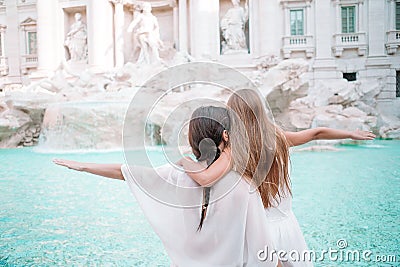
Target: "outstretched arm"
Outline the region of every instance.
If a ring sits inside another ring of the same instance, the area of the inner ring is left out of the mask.
[[[304,144],[313,140],[318,140],[325,139],[323,140],[341,139],[345,139],[350,138],[354,140],[373,140],[376,136],[371,132],[358,130],[354,131],[339,130],[323,127],[320,127],[312,129],[305,130],[298,132],[284,132],[285,136],[288,141],[290,146],[296,146]]]
[[[187,175],[195,181],[202,186],[210,186],[221,178],[227,173],[229,172],[232,167],[231,164],[231,157],[229,149],[225,149],[221,154],[219,158],[211,165],[207,168],[202,164],[198,162],[193,161],[190,157],[186,157],[179,160],[177,164],[183,167]]]
[[[54,159],[53,162],[58,165],[66,167],[73,170],[86,172],[105,177],[110,178],[124,180],[124,178],[121,171],[121,165],[123,164],[106,164],[88,163],[62,159]]]

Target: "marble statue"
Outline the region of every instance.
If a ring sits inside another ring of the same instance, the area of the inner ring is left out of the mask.
[[[70,30],[67,35],[65,42],[65,46],[67,47],[70,57],[70,61],[87,61],[87,29],[85,24],[82,20],[82,16],[80,13],[76,13],[74,17],[75,17],[75,22],[71,25]]]
[[[248,5],[246,1],[245,8],[240,6],[240,0],[232,0],[233,7],[229,9],[220,21],[220,25],[223,39],[222,42],[222,54],[239,53],[248,53],[248,48],[247,48],[245,32],[244,31],[246,22],[248,21]]]
[[[142,11],[136,11],[135,15],[133,20],[128,27],[127,32],[133,32],[133,39],[136,44],[140,50],[140,53],[138,58],[137,63],[154,64],[160,63],[159,50],[163,44],[160,38],[159,25],[157,19],[151,12],[152,11],[151,4],[145,2],[138,8]]]
[[[57,93],[61,92],[62,91],[67,91],[75,86],[69,82],[66,76],[68,75],[72,77],[77,77],[77,75],[72,73],[69,69],[69,68],[65,62],[61,62],[60,64],[54,72],[54,74],[52,77],[46,78],[42,80],[38,83],[39,87],[44,89],[50,92]],[[33,86],[29,89],[34,90],[36,86]]]

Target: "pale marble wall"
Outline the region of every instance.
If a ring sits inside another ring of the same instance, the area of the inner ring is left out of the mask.
[[[316,81],[330,79],[334,80],[342,78],[342,72],[357,72],[360,79],[373,78],[383,80],[384,84],[379,98],[383,100],[395,100],[395,71],[400,69],[400,47],[394,54],[389,54],[386,48],[387,38],[386,32],[394,28],[394,1],[356,0],[331,0],[327,1],[307,0],[276,0],[272,1],[258,0],[249,0],[249,32],[250,56],[220,56],[220,35],[219,22],[221,18],[232,5],[230,0],[177,0],[175,4],[175,21],[172,1],[152,1],[153,13],[159,20],[161,37],[167,47],[173,46],[175,41],[179,43],[178,49],[186,50],[194,57],[215,60],[240,68],[255,69],[259,57],[272,55],[283,59],[284,38],[290,38],[290,27],[288,17],[290,8],[305,8],[305,35],[310,37],[307,44],[311,47],[310,51],[293,46],[289,58],[305,58],[310,64],[310,84],[314,85]],[[28,17],[40,20],[37,16],[39,12],[37,5],[41,4],[45,22],[52,25],[42,26],[52,37],[50,41],[45,43],[40,50],[48,59],[39,58],[38,67],[51,72],[64,56],[63,44],[66,32],[73,21],[73,13],[80,11],[88,27],[89,67],[95,67],[97,71],[112,69],[116,63],[116,55],[114,23],[114,4],[107,0],[32,0],[23,2],[15,0],[10,0],[0,7],[0,24],[6,25],[6,54],[8,58],[9,74],[0,78],[0,83],[21,82],[21,72],[20,59],[26,51],[24,36],[18,25]],[[356,5],[356,31],[366,37],[364,45],[366,50],[360,55],[359,45],[349,49],[345,47],[340,56],[335,55],[336,42],[333,36],[341,32],[340,11],[341,4],[350,4]],[[124,62],[136,60],[131,56],[133,45],[131,35],[125,31],[132,18],[132,7],[129,3],[124,6],[123,50]],[[30,75],[31,79],[42,76]],[[240,3],[244,6],[244,0]]]

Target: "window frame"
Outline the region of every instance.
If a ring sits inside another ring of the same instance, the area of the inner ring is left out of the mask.
[[[399,31],[400,31],[400,1],[396,1],[395,4],[395,8],[394,12],[395,18],[395,29]]]
[[[305,24],[306,26],[305,19],[305,9],[303,8],[297,7],[299,8],[290,8],[289,11],[289,16],[290,34],[292,36],[304,36],[305,34]],[[297,15],[300,10],[301,12],[301,25],[302,23],[301,33],[299,33],[299,30],[297,22],[298,22],[298,18]],[[292,20],[292,11],[295,15],[295,21],[294,26],[295,26],[294,30],[295,32],[293,35]]]
[[[350,34],[355,33],[358,31],[357,26],[357,19],[358,21],[357,12],[357,5],[351,4],[347,5],[341,5],[340,10],[340,15],[341,29],[341,33],[346,34]],[[351,7],[352,8],[354,13],[353,14],[353,31],[350,31],[349,15],[349,11]],[[345,9],[347,10],[346,15],[346,30],[345,30],[343,22],[344,21],[343,12],[344,8]]]
[[[32,29],[33,30],[28,30],[25,32],[26,36],[25,40],[26,48],[26,55],[37,55],[37,31]],[[36,37],[36,53],[32,53],[31,50],[30,43],[30,39],[29,37],[31,33],[35,33]]]
[[[398,70],[396,70],[396,85],[395,83],[396,89],[395,87],[396,91],[396,98],[400,98],[400,69]]]

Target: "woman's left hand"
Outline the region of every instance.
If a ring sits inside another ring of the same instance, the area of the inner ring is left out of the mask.
[[[351,139],[356,140],[373,140],[376,136],[376,135],[369,131],[362,131],[357,129],[357,130],[351,133]]]
[[[66,167],[73,170],[79,171],[83,171],[83,164],[80,162],[70,160],[62,159],[53,159],[53,162],[58,165]]]

